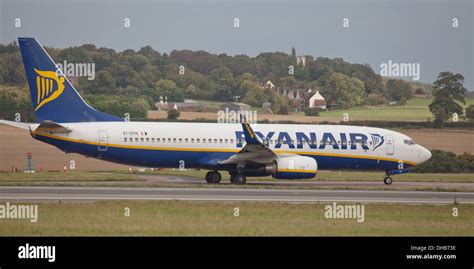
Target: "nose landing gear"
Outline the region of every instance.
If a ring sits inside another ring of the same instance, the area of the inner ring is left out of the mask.
[[[387,185],[391,185],[393,183],[393,179],[388,175],[387,174],[384,178],[384,183]]]

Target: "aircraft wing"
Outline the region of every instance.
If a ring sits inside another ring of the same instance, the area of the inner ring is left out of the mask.
[[[220,164],[235,164],[244,163],[248,161],[256,161],[259,159],[274,159],[278,157],[278,155],[265,145],[261,140],[255,133],[245,118],[243,118],[242,126],[243,128],[246,144],[241,151],[230,157],[220,162]]]
[[[25,130],[29,130],[29,125],[31,124],[19,122],[14,121],[0,120],[0,124],[3,124],[18,128],[25,129]]]

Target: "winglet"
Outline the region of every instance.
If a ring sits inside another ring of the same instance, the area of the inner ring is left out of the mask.
[[[245,138],[246,143],[249,144],[262,144],[258,137],[253,130],[245,117],[246,116],[240,115],[241,119],[242,126]]]

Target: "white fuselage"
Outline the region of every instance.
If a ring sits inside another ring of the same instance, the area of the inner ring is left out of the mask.
[[[57,146],[67,152],[73,152],[121,163],[154,167],[179,167],[181,160],[188,167],[207,168],[219,162],[219,158],[226,158],[238,152],[245,144],[241,124],[147,122],[93,122],[89,123],[63,123],[62,125],[73,131],[62,134],[52,134],[33,132],[36,138]],[[301,125],[279,124],[253,124],[253,129],[266,145],[277,154],[296,154],[316,157],[320,169],[346,168],[377,169],[403,169],[425,161],[431,157],[431,153],[421,146],[416,144],[406,135],[386,129],[343,125]],[[30,129],[34,131],[39,124],[33,124]]]

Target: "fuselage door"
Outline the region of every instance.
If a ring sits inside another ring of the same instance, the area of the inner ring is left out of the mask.
[[[99,131],[98,147],[98,151],[107,151],[108,147],[108,135],[107,131]]]
[[[394,141],[393,136],[389,135],[386,135],[386,151],[387,155],[393,155],[394,153]]]

